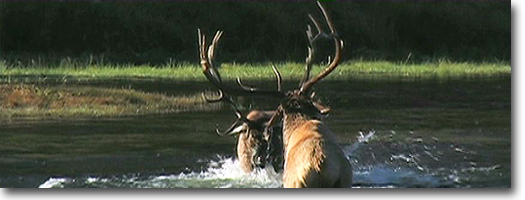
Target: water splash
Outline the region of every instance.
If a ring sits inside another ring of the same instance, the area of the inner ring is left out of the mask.
[[[507,177],[505,166],[488,162],[479,163],[475,161],[483,161],[482,154],[464,146],[443,142],[438,138],[431,135],[423,136],[411,132],[393,131],[371,131],[366,134],[360,133],[355,143],[351,145],[343,146],[344,152],[348,157],[353,166],[354,182],[353,187],[359,188],[380,187],[394,188],[435,187],[486,187],[494,185],[494,179],[506,183],[505,177]],[[250,173],[246,173],[241,169],[238,161],[230,157],[219,156],[213,159],[198,162],[208,165],[202,170],[197,170],[176,174],[151,175],[135,174],[129,175],[75,177],[54,177],[41,184],[39,188],[69,188],[73,187],[122,188],[276,188],[282,186],[282,174],[276,173],[271,166],[264,169],[257,169]]]
[[[365,136],[364,137],[363,132],[359,131],[359,136],[357,137],[357,141],[355,142],[351,145],[343,148],[343,150],[345,154],[347,157],[351,157],[354,153],[362,144],[367,143],[371,140],[375,133],[375,132],[373,129],[372,131],[368,131],[370,132]]]
[[[238,161],[231,158],[218,157],[218,160],[212,160],[208,161],[208,167],[205,171],[175,174],[146,176],[136,174],[111,177],[86,177],[64,178],[50,178],[38,188],[59,188],[82,187],[112,188],[116,187],[119,188],[123,187],[130,188],[275,188],[282,185],[281,180],[282,174],[275,173],[274,169],[271,166],[264,169],[257,169],[250,173],[246,173],[242,170]]]
[[[438,187],[442,184],[439,179],[431,175],[415,171],[409,168],[394,167],[384,164],[372,166],[364,167],[360,167],[354,170],[354,187],[360,188],[379,187],[395,188],[400,187],[407,187],[411,188],[418,187]]]

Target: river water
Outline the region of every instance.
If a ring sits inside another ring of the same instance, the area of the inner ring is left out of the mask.
[[[410,80],[375,78],[361,80],[329,81],[322,82],[315,90],[322,101],[333,109],[326,122],[338,139],[353,166],[354,188],[472,187],[476,188],[511,187],[511,84],[510,77],[490,78],[436,79],[414,79]],[[218,137],[214,132],[215,124],[226,128],[234,119],[233,113],[225,106],[222,110],[106,118],[17,118],[0,120],[0,187],[14,187],[67,188],[71,187],[134,188],[272,188],[281,187],[281,175],[270,168],[258,169],[249,174],[243,173],[235,158],[235,137]],[[193,83],[168,80],[126,80],[70,81],[66,84],[102,87],[124,87],[149,92],[159,92],[171,95],[197,93],[212,88],[206,83]],[[244,109],[257,106],[258,99],[243,99]],[[261,108],[270,109],[275,105],[267,101]],[[294,87],[295,83],[285,83],[286,88]]]

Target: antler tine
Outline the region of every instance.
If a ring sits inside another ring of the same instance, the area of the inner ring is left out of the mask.
[[[219,98],[215,99],[208,99],[202,92],[202,96],[205,101],[209,103],[214,103],[218,102],[223,101],[229,104],[233,107],[237,120],[224,132],[220,131],[217,124],[216,131],[218,135],[223,136],[229,135],[239,122],[246,122],[248,121],[242,114],[236,105],[228,94],[229,88],[223,85],[219,72],[213,64],[214,59],[217,45],[223,32],[221,31],[217,31],[209,47],[207,49],[205,35],[201,33],[201,29],[198,29],[199,45],[200,56],[201,60],[201,64],[203,68],[203,72],[206,77],[218,90]]]
[[[255,94],[267,95],[275,97],[280,97],[278,98],[284,97],[284,93],[282,91],[282,78],[280,73],[274,65],[272,65],[272,69],[276,77],[277,81],[277,91],[272,91],[260,90],[254,87],[248,86],[243,84],[240,78],[238,76],[236,80],[239,86],[245,91],[250,93]]]
[[[308,14],[309,19],[310,19],[316,28],[318,32],[315,36],[313,36],[311,27],[308,24],[307,29],[307,34],[311,35],[308,37],[310,43],[312,43],[316,41],[320,36],[324,34],[324,32],[317,20],[310,14]]]
[[[217,45],[223,33],[223,31],[219,31],[221,30],[217,31],[208,50],[208,57],[211,62],[214,58],[215,52],[215,48]]]
[[[243,89],[246,91],[248,91],[252,92],[257,90],[257,88],[245,85],[242,83],[240,78],[238,76],[236,79],[237,84]]]
[[[310,46],[307,47],[308,51],[308,54],[306,58],[305,73],[302,80],[300,81],[299,86],[302,86],[304,82],[306,82],[310,77],[310,73],[312,66],[313,57],[314,53],[314,49]]]
[[[277,69],[275,65],[272,65],[272,69],[276,77],[277,81],[277,90],[278,92],[282,92],[282,79],[281,75]]]
[[[200,28],[197,29],[198,39],[199,53],[199,57],[202,58],[202,47],[204,43],[203,40],[203,36],[201,32]]]
[[[319,37],[320,38],[324,33],[324,32],[319,24],[311,14],[308,14],[309,18],[317,29],[317,33],[314,37],[314,35],[312,31],[312,27],[308,24],[307,27],[306,33],[309,44],[307,48],[308,48],[308,54],[306,58],[305,74],[304,75],[299,85],[301,87],[310,77],[310,72],[312,67],[312,63],[314,58],[315,52],[315,43]]]
[[[220,98],[213,100],[211,100],[203,96],[207,102],[217,102],[226,99],[223,92],[224,88],[220,74],[217,69],[213,64],[213,61],[215,54],[216,47],[223,32],[221,31],[217,31],[212,41],[211,45],[207,48],[205,35],[198,28],[199,42],[199,47],[201,61],[201,65],[203,68],[203,73],[207,78],[214,86],[218,88],[220,96]]]
[[[338,36],[335,30],[332,22],[327,13],[325,9],[320,2],[317,2],[330,29],[331,33],[329,36],[334,40],[335,49],[335,53],[334,58],[326,69],[319,74],[315,77],[310,79],[302,84],[300,88],[300,94],[307,94],[312,85],[313,85],[317,82],[325,77],[333,71],[338,65],[341,59],[341,53],[343,46],[343,42]]]
[[[220,79],[219,79],[210,72],[211,69],[214,68],[211,64],[207,53],[208,53],[207,49],[206,38],[204,34],[202,34],[201,30],[197,28],[198,35],[199,53],[201,66],[203,67],[203,72],[206,76],[210,82],[212,82],[216,87],[217,85],[218,88]]]
[[[222,84],[222,80],[220,74],[217,69],[213,63],[215,55],[216,50],[216,46],[217,46],[221,36],[222,36],[223,31],[219,31],[221,30],[217,31],[213,39],[211,44],[208,49],[207,53],[208,55],[207,59],[210,66],[211,66],[209,72],[216,80],[218,82]]]
[[[218,90],[219,96],[217,99],[211,99],[207,98],[205,94],[203,93],[201,93],[202,98],[208,103],[214,103],[222,101],[224,97],[224,95],[222,91],[223,90]]]
[[[206,51],[206,46],[205,37],[202,33],[200,29],[197,29],[198,35],[199,54],[199,59],[200,57],[201,62],[200,62],[204,69],[202,70],[207,71],[209,66],[208,66],[207,62],[208,63],[207,57],[205,53]]]
[[[237,125],[239,121],[238,119],[237,121],[236,121],[225,131],[224,132],[219,130],[219,128],[217,124],[216,127],[216,132],[219,136],[223,137],[224,136],[228,136],[232,134],[231,132],[234,130]]]
[[[241,112],[238,108],[236,104],[228,97],[224,98],[222,98],[220,99],[230,104],[233,108],[237,119],[227,130],[223,132],[219,130],[218,125],[216,127],[216,133],[221,136],[224,136],[231,135],[231,133],[235,127],[236,127],[239,122],[244,122],[248,123],[250,121],[244,117]],[[221,94],[223,94],[222,92]]]
[[[222,35],[223,31],[219,31],[221,30],[217,31],[207,52],[208,54],[208,61],[212,67],[211,70],[212,74],[220,81],[222,82],[220,75],[217,70],[215,66],[213,64],[214,56],[215,58],[216,47]]]
[[[223,91],[219,89],[218,91],[219,93],[219,98],[215,99],[208,99],[202,92],[202,96],[205,101],[209,103],[214,103],[222,101],[224,101],[231,105],[233,107],[235,115],[236,115],[237,119],[226,131],[220,131],[218,125],[216,125],[216,133],[220,136],[226,136],[231,135],[231,131],[236,127],[239,122],[249,122],[242,114],[235,103],[231,100],[232,99],[226,95],[228,94],[223,93]]]
[[[321,11],[322,12],[324,17],[327,22],[327,25],[329,26],[329,30],[330,29],[332,34],[336,34],[335,27],[334,29],[333,24],[326,10],[322,4],[318,1],[317,2],[318,6],[320,7]]]
[[[281,116],[283,109],[280,105],[276,110],[274,114],[272,115],[267,123],[267,124],[263,133],[267,139],[269,137],[268,130],[277,122],[279,117]]]

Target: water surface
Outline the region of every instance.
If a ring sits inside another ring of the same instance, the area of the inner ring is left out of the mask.
[[[320,100],[331,107],[332,111],[326,122],[336,135],[354,167],[354,187],[511,187],[511,85],[510,76],[493,78],[434,79],[389,79],[373,78],[360,80],[326,81],[317,85],[315,89]],[[280,187],[281,175],[270,169],[259,169],[248,175],[241,171],[235,158],[235,138],[221,138],[214,134],[214,126],[226,127],[235,119],[233,114],[226,105],[222,110],[125,117],[60,119],[54,118],[22,118],[0,119],[0,187],[160,187],[205,188],[254,187]],[[192,94],[211,89],[211,85],[203,82],[178,82],[174,80],[118,80],[52,82],[46,84],[85,85],[100,87],[131,88],[148,92],[158,92],[170,95]],[[240,101],[244,110],[255,108],[271,109],[275,107],[276,101],[243,97]],[[358,142],[359,138],[374,129],[376,133],[366,142]],[[273,84],[255,81],[250,84],[273,88]],[[285,89],[294,87],[297,83],[286,81]]]

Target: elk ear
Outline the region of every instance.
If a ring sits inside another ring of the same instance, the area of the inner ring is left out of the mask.
[[[313,102],[313,105],[318,109],[320,114],[325,115],[329,113],[331,109],[330,108],[330,107],[319,104],[320,103]]]
[[[227,134],[229,135],[233,135],[246,133],[248,129],[248,126],[246,124],[242,124],[240,125],[235,128],[229,133]]]
[[[329,107],[325,107],[324,109],[320,110],[320,113],[324,115],[328,114],[331,110]]]
[[[313,92],[310,94],[310,98],[312,101],[312,103],[316,108],[319,112],[320,114],[325,115],[329,113],[331,109],[329,108],[331,107],[325,106],[324,106],[318,103],[313,100],[315,98],[316,94],[317,93]]]

